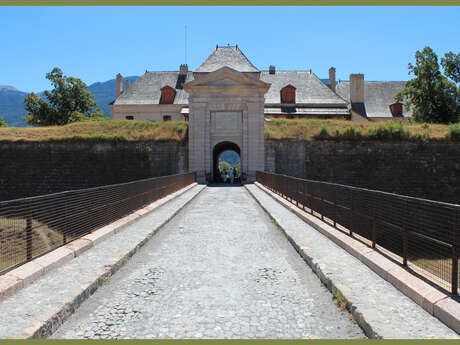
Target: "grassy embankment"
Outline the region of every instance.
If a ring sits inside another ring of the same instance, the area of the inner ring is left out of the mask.
[[[0,128],[0,141],[92,141],[96,142],[103,141],[122,141],[155,140],[159,141],[170,140],[181,141],[185,139],[187,131],[187,123],[180,121],[157,122],[143,121],[115,120],[103,120],[101,121],[90,121],[73,123],[63,126],[54,126],[27,128],[9,127],[11,128]]]
[[[285,138],[312,140],[332,139],[371,140],[405,140],[416,141],[439,140],[451,140],[460,141],[460,124],[450,125],[412,123],[407,121],[366,122],[353,122],[341,120],[294,119],[289,120],[285,119],[271,119],[271,121],[265,123],[265,139],[287,139]]]
[[[272,119],[265,123],[265,139],[292,139],[315,140],[333,139],[338,140],[407,140],[411,141],[448,140],[460,141],[460,124],[452,125],[426,124],[412,123],[407,121],[365,122],[360,123],[340,120],[293,119]],[[29,128],[0,128],[0,141],[96,141],[121,141],[154,140],[160,141],[169,140],[183,141],[186,137],[188,123],[181,121],[155,122],[143,121],[110,120],[74,123],[64,126],[56,126]]]

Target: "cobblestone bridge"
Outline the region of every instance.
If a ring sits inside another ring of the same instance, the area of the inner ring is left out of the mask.
[[[108,285],[102,288],[56,333],[55,337],[72,338],[124,338],[300,338],[364,338],[363,332],[347,313],[341,311],[333,302],[329,293],[277,228],[243,187],[208,187],[187,206],[119,272],[114,277]]]
[[[272,198],[255,184],[242,187],[193,185],[168,197],[144,214],[142,210],[126,218],[136,220],[102,240],[96,233],[78,240],[80,244],[95,241],[83,251],[76,249],[76,257],[38,278],[0,303],[0,338],[22,338],[41,337],[64,338],[281,338],[309,339],[330,338],[459,338],[455,332],[361,262]],[[27,263],[29,277],[37,263]],[[346,303],[349,309],[341,308]]]

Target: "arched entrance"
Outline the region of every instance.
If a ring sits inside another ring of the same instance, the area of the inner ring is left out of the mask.
[[[241,158],[240,149],[238,145],[232,142],[228,141],[224,141],[217,144],[215,146],[213,150],[213,180],[216,184],[217,183],[223,182],[220,175],[219,168],[219,159],[221,155],[229,151],[231,151],[235,152],[238,156],[238,158],[241,165]]]
[[[259,73],[236,70],[227,66],[217,67],[193,72],[194,80],[188,82],[183,85],[184,90],[188,93],[189,113],[189,170],[197,172],[197,182],[202,183],[215,180],[219,153],[226,150],[233,150],[238,153],[241,159],[241,175],[246,182],[254,182],[256,177],[256,171],[264,171],[264,95],[268,90],[271,84],[261,81]]]

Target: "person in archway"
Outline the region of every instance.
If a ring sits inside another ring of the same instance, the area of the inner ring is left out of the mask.
[[[236,182],[239,183],[240,183],[240,179],[238,178],[240,178],[238,169],[236,168],[234,168],[234,173],[235,177],[234,177]]]
[[[227,172],[224,168],[223,171],[223,181],[225,185],[227,182]]]
[[[234,182],[234,170],[233,166],[230,170],[230,180],[231,182],[229,183],[233,184]]]

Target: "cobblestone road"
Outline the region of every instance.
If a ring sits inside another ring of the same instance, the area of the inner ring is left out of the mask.
[[[333,302],[329,293],[244,188],[240,187],[209,187],[187,206],[154,237],[103,287],[74,314],[55,334],[56,338],[364,338],[362,331],[346,312],[342,312]]]

